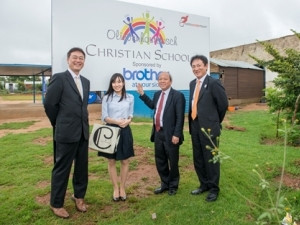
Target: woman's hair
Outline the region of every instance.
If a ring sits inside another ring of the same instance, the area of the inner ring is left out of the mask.
[[[112,83],[114,82],[118,79],[120,79],[124,84],[122,90],[121,97],[119,101],[119,102],[123,100],[124,97],[126,100],[126,96],[125,81],[123,75],[119,73],[116,73],[112,75],[110,80],[108,89],[105,95],[108,95],[107,102],[110,96],[111,98],[114,92],[114,88],[113,90]]]

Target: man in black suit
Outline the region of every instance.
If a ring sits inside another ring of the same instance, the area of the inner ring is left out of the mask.
[[[141,85],[139,83],[137,88],[140,98],[149,108],[154,109],[153,126],[150,140],[155,144],[155,157],[156,167],[161,180],[161,186],[153,191],[155,194],[159,194],[168,190],[168,195],[175,195],[177,191],[179,183],[179,170],[178,166],[179,156],[179,147],[182,143],[184,139],[183,133],[185,102],[184,95],[180,92],[175,90],[171,87],[172,81],[171,75],[167,72],[160,72],[158,79],[158,84],[161,90],[154,93],[153,101],[145,94]]]
[[[55,150],[55,163],[52,171],[51,186],[51,194],[50,205],[54,214],[62,218],[68,218],[69,214],[63,207],[69,176],[73,161],[74,161],[73,187],[74,191],[72,198],[78,211],[82,212],[86,212],[86,206],[84,199],[86,193],[88,181],[88,142],[89,134],[88,109],[88,101],[90,86],[89,80],[79,74],[84,65],[85,59],[85,52],[80,48],[71,48],[67,54],[67,58],[68,68],[65,72],[54,74],[49,84],[46,95],[44,105],[45,111],[54,129]]]
[[[228,105],[228,100],[224,88],[219,80],[212,78],[207,74],[208,64],[208,59],[202,55],[196,55],[191,58],[190,64],[196,78],[190,82],[189,124],[189,130],[191,135],[193,150],[193,157],[194,165],[200,184],[199,188],[191,192],[192,195],[197,195],[207,191],[209,192],[205,200],[209,202],[214,201],[217,199],[219,192],[220,165],[219,161],[218,163],[209,162],[213,156],[210,150],[206,148],[207,145],[213,147],[210,141],[201,130],[202,127],[207,131],[209,128],[212,141],[217,147],[217,137],[219,137],[221,133],[221,124],[225,115]]]

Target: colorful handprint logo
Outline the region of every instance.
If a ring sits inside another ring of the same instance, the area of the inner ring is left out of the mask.
[[[154,17],[151,18],[151,17],[148,11],[144,14],[143,12],[142,17],[134,18],[126,15],[126,19],[122,21],[125,24],[121,30],[121,35],[124,45],[127,44],[128,41],[132,40],[133,43],[137,43],[141,44],[145,43],[148,44],[159,45],[162,49],[166,39],[163,29],[166,27],[163,25],[163,21],[154,21]],[[138,35],[140,32],[140,36]]]

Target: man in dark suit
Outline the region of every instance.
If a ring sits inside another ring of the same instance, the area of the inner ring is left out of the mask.
[[[69,214],[63,207],[69,176],[73,161],[74,161],[73,188],[74,192],[72,198],[78,211],[82,212],[86,212],[86,205],[84,201],[84,197],[86,193],[88,181],[88,142],[89,134],[88,109],[88,101],[90,86],[89,80],[79,74],[84,65],[85,59],[85,52],[80,48],[71,48],[67,54],[67,58],[68,68],[65,72],[54,74],[49,84],[44,104],[45,111],[54,129],[55,149],[55,160],[52,172],[51,185],[51,194],[50,205],[54,214],[62,218],[68,218]]]
[[[155,194],[159,194],[168,190],[168,195],[175,195],[177,191],[179,183],[179,170],[178,166],[179,156],[179,147],[182,143],[184,139],[183,132],[184,119],[185,101],[184,95],[180,92],[175,90],[171,87],[172,81],[171,75],[167,72],[160,72],[158,79],[158,84],[161,90],[156,92],[152,101],[144,92],[142,86],[138,83],[138,93],[140,94],[140,98],[149,108],[154,109],[153,126],[150,140],[155,144],[155,157],[156,167],[161,180],[161,186],[153,191]]]
[[[209,202],[216,200],[219,193],[220,163],[209,162],[213,157],[212,152],[205,147],[208,146],[213,147],[210,141],[201,130],[203,128],[207,131],[209,128],[212,142],[217,146],[217,137],[219,137],[221,133],[221,124],[225,115],[228,105],[228,100],[224,88],[219,80],[212,78],[207,74],[208,64],[208,59],[202,55],[196,55],[191,58],[190,64],[196,78],[190,82],[189,124],[189,130],[191,135],[193,150],[193,156],[194,166],[200,183],[200,187],[190,193],[193,195],[197,195],[207,191],[209,192],[205,200]]]

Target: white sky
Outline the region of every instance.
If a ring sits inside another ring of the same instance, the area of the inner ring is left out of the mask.
[[[267,40],[293,34],[290,29],[300,32],[300,0],[205,0],[122,0],[122,1],[183,12],[193,14],[210,17],[210,51],[256,42],[256,40]],[[51,65],[51,0],[0,0],[0,64],[34,64]],[[72,5],[72,0],[70,0],[70,10],[77,5]],[[79,14],[77,19],[81,19]],[[77,31],[80,32],[80,26]]]

